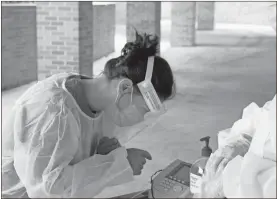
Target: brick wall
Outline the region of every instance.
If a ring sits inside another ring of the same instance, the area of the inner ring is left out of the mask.
[[[197,29],[200,30],[213,30],[214,28],[214,24],[215,6],[215,2],[210,1],[208,2],[197,2],[196,5],[196,9],[197,21],[196,19]]]
[[[108,4],[106,5],[93,5],[93,44],[95,51],[94,49],[93,56],[93,60],[96,60],[113,52],[114,52],[114,48],[115,28],[115,4]]]
[[[120,2],[116,2],[115,4],[116,8],[115,6],[116,12],[115,10],[116,14],[115,12],[116,16],[116,24],[119,25],[126,25],[126,2],[122,2],[124,1]]]
[[[133,27],[134,27],[140,32],[145,32],[150,34],[154,34],[160,37],[161,35],[160,21],[161,19],[161,2],[127,2],[127,10],[126,8],[127,14],[126,12],[127,18],[126,17],[127,22],[126,25],[127,23],[126,31],[127,41],[133,41],[135,37],[135,33]]]
[[[8,89],[37,80],[37,61],[36,57],[37,53],[36,36],[36,13],[35,6],[7,6],[1,5],[2,13],[2,32],[1,36],[2,42],[1,46],[2,50],[2,84],[1,89]]]
[[[93,73],[92,67],[93,65],[93,48],[95,48],[95,44],[93,44],[93,7],[91,2],[83,2],[79,4],[79,66],[79,71],[81,74],[92,75]]]
[[[37,28],[38,50],[38,78],[42,79],[53,74],[61,72],[78,71],[79,57],[78,41],[79,37],[78,32],[79,32],[78,25],[78,2],[37,2]]]
[[[115,4],[103,5],[92,5],[92,2],[37,2],[38,40],[38,57],[39,79],[43,79],[48,76],[56,73],[72,71],[87,75],[92,75],[93,61],[111,53],[114,52],[115,19]]]
[[[172,20],[171,29],[171,46],[177,47],[184,46],[191,46],[195,45],[195,31],[196,9],[196,2],[172,2],[171,15]]]

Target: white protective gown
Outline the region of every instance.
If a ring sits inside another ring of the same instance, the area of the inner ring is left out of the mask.
[[[249,149],[244,157],[238,156],[229,162],[223,173],[223,187],[225,195],[228,198],[276,198],[276,94],[274,99],[265,104],[265,106],[258,111],[256,115],[253,115],[252,121],[245,130],[250,129],[249,132],[252,132],[252,141]]]
[[[133,172],[126,157],[127,153],[125,148],[121,147],[113,151],[107,155],[101,155],[95,154],[99,139],[103,136],[102,127],[102,115],[92,118],[83,113],[72,96],[65,87],[65,78],[71,74],[58,74],[40,82],[30,88],[17,102],[12,110],[11,116],[8,120],[2,119],[7,123],[3,126],[2,157],[2,197],[9,197],[52,198],[57,197],[61,198],[78,197],[94,197],[103,190],[103,188],[127,182],[133,180]]]

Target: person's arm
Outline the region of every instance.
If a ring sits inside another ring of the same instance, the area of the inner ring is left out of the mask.
[[[64,107],[52,107],[55,105],[49,105],[42,114],[32,121],[25,124],[26,110],[22,107],[17,109],[14,127],[15,132],[14,165],[15,169],[21,181],[27,190],[28,196],[32,198],[41,197],[92,197],[98,194],[102,189],[120,179],[127,181],[133,179],[133,172],[126,157],[127,153],[125,149],[121,147],[107,155],[95,155],[76,164],[70,164],[79,149],[79,140],[80,130],[74,117],[71,112]]]
[[[269,106],[270,108],[271,103],[275,103],[273,100],[266,103],[263,108],[259,108],[256,104],[252,103],[244,109],[243,113],[243,117],[235,123],[231,132],[232,135],[228,138],[223,146],[215,151],[213,156],[209,158],[205,168],[210,174],[208,179],[206,182],[207,187],[217,188],[213,193],[221,193],[223,196],[222,189],[223,185],[220,177],[218,177],[214,174],[222,175],[223,173],[217,172],[219,165],[223,165],[223,168],[233,159],[238,156],[244,157],[248,153],[252,139],[260,122],[265,119],[263,117],[262,111],[269,111]],[[217,187],[212,184],[214,180],[218,185]],[[208,193],[212,190],[207,189]],[[246,180],[250,180],[247,177]]]
[[[226,143],[226,147],[228,148],[232,148],[234,157],[238,155],[244,156],[248,151],[251,143],[256,131],[256,129],[260,122],[264,119],[263,116],[263,112],[268,112],[270,107],[272,103],[274,103],[274,99],[269,101],[265,103],[263,107],[261,109],[257,104],[253,103],[252,103],[243,110],[243,115],[241,119],[234,123],[234,124],[231,130],[231,134],[229,138],[227,138]]]

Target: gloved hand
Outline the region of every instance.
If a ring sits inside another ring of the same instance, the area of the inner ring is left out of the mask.
[[[115,138],[112,138],[104,137],[100,139],[97,149],[97,154],[103,155],[107,155],[108,154],[112,151],[122,146],[120,145],[119,141]]]
[[[209,158],[209,159],[206,165],[206,169],[210,170],[215,172],[218,168],[218,167],[223,160],[227,161],[227,163],[237,156],[238,155],[244,157],[244,155],[248,152],[252,138],[249,136],[245,134],[240,134],[229,140],[226,145],[216,150],[213,155],[213,158]]]
[[[212,154],[206,166],[205,171],[202,177],[202,182],[201,189],[200,198],[224,198],[223,183],[223,179],[222,174],[224,169],[229,161],[228,159],[220,157],[218,157],[214,154]],[[217,166],[213,166],[211,165],[216,165]],[[220,160],[220,162],[217,161]]]
[[[126,150],[128,155],[127,158],[132,169],[134,175],[140,175],[144,165],[146,163],[146,159],[151,160],[152,160],[150,153],[144,150],[134,148],[130,148]]]
[[[222,173],[227,164],[234,158],[239,155],[243,157],[247,152],[249,149],[251,139],[252,138],[247,135],[243,134],[238,134],[240,135],[235,136],[228,140],[226,145],[216,150],[211,156],[207,162],[205,169],[205,172],[202,179],[202,190],[201,197],[204,198],[220,198],[224,197],[223,189],[223,185],[222,178],[223,178]]]

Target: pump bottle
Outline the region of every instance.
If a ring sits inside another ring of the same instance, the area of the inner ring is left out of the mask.
[[[201,190],[202,177],[204,173],[206,164],[212,152],[212,150],[209,145],[209,141],[210,137],[208,136],[207,136],[200,139],[201,142],[205,142],[205,146],[201,149],[201,158],[200,158],[192,164],[190,171],[190,192],[196,195],[200,194]]]
[[[200,141],[205,142],[205,146],[203,147],[201,151],[201,155],[202,157],[206,157],[209,158],[212,152],[212,150],[210,146],[209,147],[209,143],[210,137],[208,136],[201,138]]]

